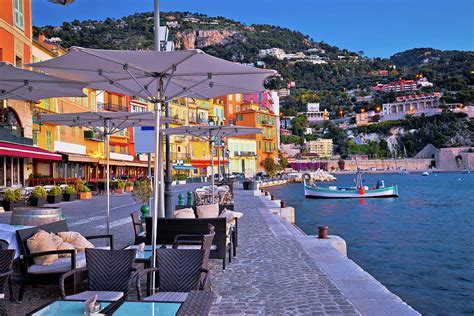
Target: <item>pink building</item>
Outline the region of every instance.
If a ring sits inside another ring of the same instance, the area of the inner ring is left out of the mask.
[[[265,92],[244,94],[244,102],[249,103],[257,104],[261,107],[272,109],[272,106],[273,102],[270,95],[266,90]]]

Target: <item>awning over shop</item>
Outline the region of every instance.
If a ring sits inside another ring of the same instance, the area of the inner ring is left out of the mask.
[[[25,145],[21,145],[12,143],[4,142],[0,142],[0,155],[17,157],[38,159],[45,160],[49,160],[58,161],[62,160],[62,156],[37,147]]]
[[[211,160],[209,159],[194,159],[192,160],[191,161],[191,165],[196,168],[206,168],[209,166],[211,166]],[[224,165],[228,164],[228,160],[220,160],[221,165],[224,164]],[[215,167],[217,167],[218,159],[214,159],[214,163]]]
[[[196,167],[189,165],[173,165],[173,169],[178,170],[193,170],[197,169]]]
[[[110,165],[113,166],[123,166],[138,167],[142,167],[146,168],[147,167],[147,163],[134,162],[126,161],[110,160]],[[103,159],[101,159],[100,161],[99,159],[99,164],[107,165],[107,161]]]
[[[67,157],[67,161],[72,162],[83,162],[94,163],[98,163],[99,158],[83,155],[65,154],[62,155]]]

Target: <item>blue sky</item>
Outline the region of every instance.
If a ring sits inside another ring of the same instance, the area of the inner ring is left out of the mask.
[[[161,11],[184,11],[204,13],[213,16],[225,16],[249,24],[256,23],[277,25],[300,31],[309,35],[314,39],[354,51],[363,50],[367,56],[387,57],[397,52],[416,47],[429,47],[445,49],[474,50],[474,0],[261,0],[160,0]],[[153,0],[79,0],[67,7],[52,4],[45,0],[33,0],[33,21],[35,25],[58,25],[65,21],[91,19],[102,20],[109,17],[117,18],[138,12],[153,11]]]

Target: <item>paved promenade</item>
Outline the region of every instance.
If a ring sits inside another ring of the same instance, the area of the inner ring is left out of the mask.
[[[213,306],[212,313],[217,315],[242,314],[256,314],[277,315],[281,314],[316,315],[353,315],[358,313],[333,283],[315,262],[310,257],[285,227],[279,223],[280,219],[273,216],[265,207],[258,197],[251,195],[251,191],[235,190],[235,200],[236,210],[245,213],[239,222],[239,245],[235,259],[224,272],[216,265],[212,272],[212,281],[216,293],[218,297]]]

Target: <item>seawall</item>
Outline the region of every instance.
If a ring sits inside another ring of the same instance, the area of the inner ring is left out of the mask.
[[[338,236],[329,236],[329,239],[319,239],[315,236],[308,236],[300,229],[294,225],[294,209],[290,206],[283,208],[279,207],[281,200],[271,200],[271,195],[265,195],[258,191],[253,191],[253,195],[259,198],[266,207],[262,212],[273,233],[288,238],[294,239],[309,256],[321,269],[359,313],[363,315],[421,315],[396,295],[390,292],[387,288],[359,266],[347,256],[347,246],[344,240]]]

